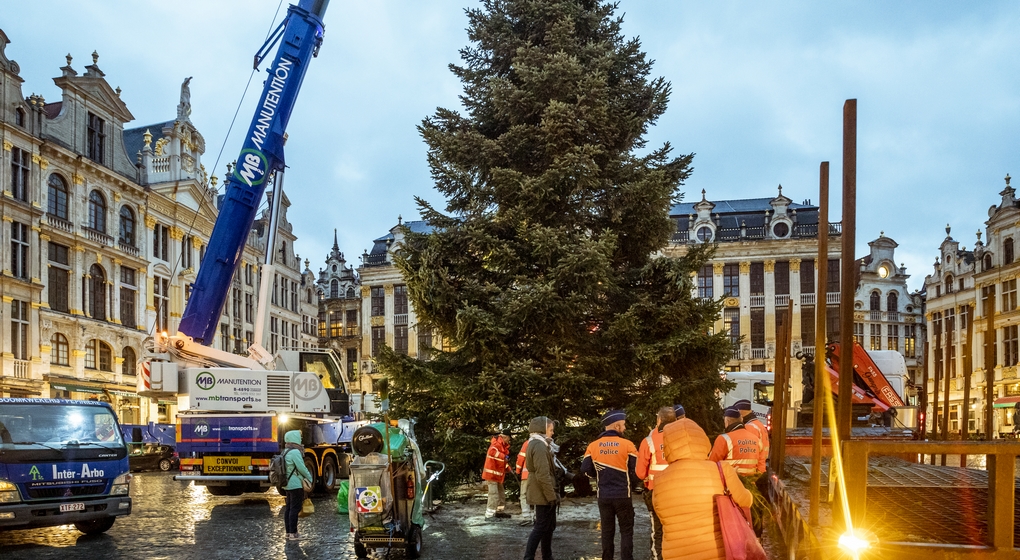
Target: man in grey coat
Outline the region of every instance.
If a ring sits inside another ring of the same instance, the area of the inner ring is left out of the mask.
[[[529,537],[524,558],[526,560],[534,560],[537,549],[541,543],[543,560],[552,560],[552,551],[551,547],[552,535],[556,527],[556,510],[559,500],[554,472],[554,457],[550,447],[554,433],[554,422],[545,416],[533,418],[529,426],[530,437],[526,457],[526,467],[529,472],[527,492],[527,502],[535,508],[535,519],[532,531]]]

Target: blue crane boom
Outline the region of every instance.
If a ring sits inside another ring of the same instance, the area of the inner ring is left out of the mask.
[[[323,37],[322,19],[329,0],[300,0],[298,4],[290,6],[285,20],[260,52],[265,51],[275,39],[281,42],[275,60],[269,68],[262,94],[234,170],[225,181],[225,196],[212,232],[206,253],[181,320],[179,331],[201,344],[211,344],[216,333],[223,306],[270,176],[285,167],[283,150],[287,125],[310,60],[316,56]],[[256,67],[260,59],[256,56]]]

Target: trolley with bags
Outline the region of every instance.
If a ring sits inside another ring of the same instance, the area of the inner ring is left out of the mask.
[[[392,424],[380,422],[361,427],[353,434],[352,443],[355,457],[350,466],[350,477],[348,493],[348,511],[354,538],[354,548],[358,558],[366,558],[371,549],[386,553],[394,547],[404,547],[407,558],[419,558],[422,549],[424,513],[433,509],[432,484],[445,469],[445,465],[437,461],[424,461],[415,439],[411,422],[402,419]]]

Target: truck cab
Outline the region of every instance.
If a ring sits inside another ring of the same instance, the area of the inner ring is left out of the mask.
[[[752,402],[752,413],[768,426],[768,417],[771,411],[774,397],[774,372],[723,372],[725,379],[735,383],[736,387],[723,395],[721,405],[725,408],[731,406],[739,400],[746,399]]]
[[[86,534],[102,533],[111,528],[116,517],[130,514],[131,506],[128,452],[115,415],[110,405],[102,402],[55,399],[0,398],[0,529],[18,529],[72,524]]]

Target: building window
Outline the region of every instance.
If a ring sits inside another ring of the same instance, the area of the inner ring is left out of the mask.
[[[340,310],[334,310],[329,313],[330,319],[330,337],[341,337],[343,333],[342,315]]]
[[[827,280],[827,293],[836,293],[840,292],[840,263],[839,259],[828,259]]]
[[[789,225],[784,222],[777,222],[773,227],[773,233],[775,237],[780,239],[785,238],[789,235],[790,231]]]
[[[291,295],[291,310],[298,313],[298,284],[295,280],[290,283]]]
[[[181,244],[181,261],[182,269],[190,269],[194,268],[193,241],[192,235],[186,235],[182,237]]]
[[[15,122],[18,126],[22,127],[26,127],[27,114],[24,108],[18,106],[15,110]]]
[[[947,366],[948,374],[950,378],[957,378],[956,355],[956,346],[950,343],[946,346],[947,354]]]
[[[966,331],[968,327],[970,311],[970,305],[960,307],[959,316],[959,320],[960,322],[959,327],[962,332]]]
[[[1017,282],[1015,278],[1002,283],[1002,305],[1003,307],[1001,311],[1006,312],[1016,309],[1017,305]]]
[[[900,350],[899,337],[899,325],[887,325],[887,350],[893,350],[898,351]]]
[[[48,269],[48,300],[51,310],[67,313],[69,311],[68,304],[69,276],[69,247],[49,242],[48,247],[48,258],[50,262]]]
[[[346,292],[346,298],[349,299],[354,299],[355,297],[355,291],[353,287],[349,287]]]
[[[751,348],[760,350],[765,348],[765,312],[764,308],[752,308],[750,311],[751,334],[750,335]]]
[[[417,346],[418,350],[418,359],[426,361],[430,359],[433,348],[433,339],[432,330],[428,328],[418,327],[418,334]]]
[[[242,354],[242,332],[240,328],[235,327],[232,331],[233,341],[233,352],[236,354]]]
[[[358,323],[358,311],[355,309],[350,309],[346,311],[346,318],[347,336],[356,336],[359,330]]]
[[[764,278],[764,263],[760,262],[750,263],[750,295],[763,295],[765,287]]]
[[[777,261],[774,266],[774,277],[775,295],[790,295],[790,270],[788,261]]]
[[[373,287],[371,290],[371,316],[383,316],[385,313],[385,292],[383,287]]]
[[[153,281],[154,290],[153,297],[153,304],[156,309],[156,326],[157,330],[166,332],[169,328],[169,280],[158,276],[154,276]]]
[[[129,376],[136,376],[137,360],[135,351],[130,347],[125,347],[122,351],[123,364],[122,365],[122,374]]]
[[[904,325],[904,354],[909,357],[913,357],[916,350],[916,325]]]
[[[881,324],[870,324],[870,342],[869,349],[874,351],[877,350],[881,350]]]
[[[110,346],[104,342],[96,339],[88,340],[86,347],[85,368],[89,369],[112,372],[112,350]]]
[[[279,279],[277,275],[274,275],[273,282],[273,286],[271,294],[271,304],[276,305],[278,301],[277,296],[279,285]]]
[[[97,190],[92,190],[89,195],[88,208],[88,228],[102,233],[106,233],[106,201],[102,194]]]
[[[394,288],[394,315],[408,314],[408,306],[407,285],[396,285]]]
[[[11,153],[11,191],[14,198],[24,202],[28,202],[28,193],[30,164],[30,156],[28,152],[19,148],[12,148]]]
[[[739,265],[735,263],[723,265],[723,297],[739,297]]]
[[[10,263],[12,275],[17,278],[29,279],[29,225],[18,222],[11,222],[11,252]]]
[[[245,321],[248,323],[254,323],[254,294],[245,293]]]
[[[90,277],[89,282],[90,297],[89,300],[89,316],[96,319],[105,321],[107,317],[106,310],[107,297],[105,272],[101,266],[97,264],[93,264],[90,268],[89,273]]]
[[[698,229],[696,234],[699,241],[706,243],[711,242],[713,237],[713,233],[710,227],[705,226]]]
[[[371,333],[372,337],[371,343],[372,353],[373,356],[377,356],[382,347],[385,343],[385,327],[379,326],[372,327]]]
[[[739,358],[738,354],[741,340],[740,325],[740,315],[739,308],[726,308],[723,313],[724,323],[724,328],[727,330],[734,360]]]
[[[1020,342],[1020,335],[1017,334],[1020,329],[1017,325],[1012,325],[1003,328],[1004,360],[1003,366],[1009,367],[1017,365],[1018,361],[1018,352],[1020,352],[1020,345],[1017,344]]]
[[[56,174],[50,174],[48,182],[47,213],[55,217],[64,220],[68,220],[68,189],[66,181],[60,176]]]
[[[1003,264],[1009,264],[1013,262],[1014,258],[1014,243],[1011,237],[1004,240],[1004,251]]]
[[[898,293],[895,291],[890,291],[887,296],[887,312],[898,312]]]
[[[947,275],[944,280],[944,290],[946,294],[952,293],[954,288],[953,277],[952,275]]]
[[[254,277],[253,271],[254,267],[250,264],[244,264],[244,270],[245,284],[249,286],[253,286],[253,275]]]
[[[69,345],[66,337],[60,333],[54,333],[51,337],[50,341],[51,345],[51,356],[50,354],[51,365],[69,366],[69,362],[68,358],[69,354]]]
[[[320,311],[318,316],[319,328],[318,336],[321,338],[324,338],[328,336],[328,328],[327,311]]]
[[[18,300],[13,300],[11,306],[11,350],[14,355],[14,359],[23,360],[28,360],[29,317],[28,312],[29,306],[27,302]]]
[[[335,299],[340,297],[339,285],[339,281],[337,279],[333,279],[330,283],[330,298]]]
[[[123,326],[129,328],[136,328],[136,296],[137,292],[136,283],[136,271],[132,268],[121,266],[121,273],[120,302],[120,319]]]
[[[408,327],[405,325],[397,325],[394,329],[394,351],[399,354],[406,355],[408,354]]]
[[[841,328],[840,317],[840,309],[838,305],[828,305],[826,308],[826,325],[827,335],[830,340],[838,340],[840,335]]]
[[[278,344],[278,336],[279,330],[278,319],[275,317],[271,317],[271,325],[270,352],[274,354],[277,352]]]
[[[233,288],[231,293],[232,295],[231,302],[232,300],[232,318],[238,321],[241,317],[241,309],[242,305],[241,290],[238,288]]]
[[[704,299],[713,299],[713,268],[711,264],[703,266],[697,273],[698,297]]]
[[[255,343],[254,339],[254,335],[253,331],[247,331],[247,329],[244,333],[245,344],[249,346]]]
[[[983,258],[983,270],[986,271],[991,270],[993,267],[992,258],[991,254],[985,254]]]
[[[121,207],[119,214],[120,218],[119,229],[119,243],[132,247],[135,247],[135,219],[134,212],[127,205]]]
[[[169,242],[170,236],[168,227],[161,224],[155,224],[153,231],[153,257],[166,262],[170,262]]]
[[[815,325],[815,306],[801,306],[801,335],[802,345],[814,347],[816,334]]]
[[[873,291],[870,295],[870,302],[869,309],[872,311],[880,311],[880,307],[881,297],[879,291]]]
[[[87,157],[96,163],[103,164],[105,140],[105,121],[91,112],[88,115],[87,142]]]
[[[855,342],[859,344],[863,347],[865,342],[864,333],[864,323],[854,323],[854,336]]]
[[[806,259],[801,261],[800,274],[800,288],[801,294],[810,294],[815,293],[815,261],[810,259]]]
[[[228,323],[224,323],[220,325],[220,334],[221,350],[226,351],[230,351],[230,328]]]

